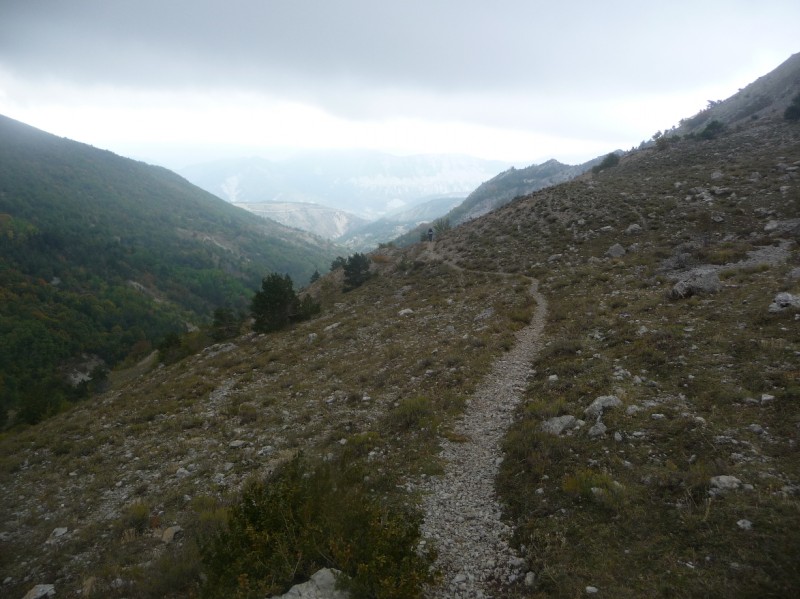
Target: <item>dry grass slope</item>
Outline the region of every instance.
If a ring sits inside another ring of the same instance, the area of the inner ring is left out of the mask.
[[[410,503],[400,488],[408,478],[439,473],[438,444],[496,358],[508,350],[531,312],[525,279],[476,273],[493,271],[536,277],[550,305],[545,347],[505,445],[506,455],[497,483],[520,550],[538,576],[535,586],[504,589],[508,597],[576,597],[590,585],[613,597],[792,596],[800,587],[799,463],[797,459],[800,335],[797,309],[768,312],[776,292],[800,293],[798,230],[800,215],[800,127],[766,119],[707,141],[681,140],[626,156],[617,167],[521,198],[493,213],[452,230],[436,242],[436,256],[465,268],[463,272],[436,262],[423,246],[383,250],[373,265],[378,275],[357,290],[342,295],[333,279],[323,279],[314,290],[325,306],[321,317],[274,335],[247,335],[167,367],[157,367],[119,384],[114,390],[36,427],[5,433],[0,441],[0,563],[6,596],[21,596],[36,583],[55,583],[63,596],[144,597],[188,595],[198,577],[195,540],[221,521],[247,479],[259,478],[300,452],[323,459],[361,461],[374,475],[364,482],[370,492]],[[719,290],[670,300],[673,283],[698,269],[717,274]],[[584,412],[597,396],[615,395],[623,404],[602,413],[603,433]],[[558,436],[541,431],[543,421],[568,414],[586,422]],[[162,541],[163,531],[178,524],[185,533],[169,544]],[[619,242],[627,253],[612,259],[606,251]],[[724,492],[713,485],[728,481],[733,487]]]
[[[509,348],[529,300],[523,283],[494,276],[458,272],[440,264],[416,261],[413,252],[385,255],[374,263],[379,273],[363,287],[343,295],[330,280],[317,287],[325,306],[321,317],[278,334],[245,336],[174,364],[146,371],[111,392],[39,426],[7,433],[2,438],[0,517],[2,523],[2,571],[12,579],[7,592],[21,596],[36,582],[53,582],[68,595],[85,588],[84,596],[162,596],[198,574],[179,567],[197,558],[192,541],[221,518],[248,479],[262,477],[298,453],[331,460],[363,461],[374,474],[373,493],[395,494],[404,477],[440,470],[434,457],[438,437],[448,434],[448,424],[497,356]],[[165,529],[178,525],[184,529],[184,540],[167,545],[161,539]],[[54,528],[67,528],[67,533],[50,540]]]

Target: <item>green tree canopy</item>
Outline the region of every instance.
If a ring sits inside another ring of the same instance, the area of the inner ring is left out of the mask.
[[[791,121],[796,121],[800,120],[800,94],[797,94],[793,99],[791,104],[787,108],[784,113],[784,118]]]
[[[254,329],[258,332],[270,332],[279,330],[287,326],[291,323],[306,320],[320,312],[321,306],[308,295],[300,299],[294,291],[292,280],[288,274],[282,276],[274,272],[262,280],[261,290],[254,295],[251,305],[251,314],[255,320]]]
[[[345,290],[351,290],[360,286],[370,278],[370,270],[369,272],[370,262],[369,257],[362,253],[355,253],[347,259],[344,269],[344,274]]]
[[[299,305],[299,301],[294,291],[292,280],[288,274],[284,275],[273,273],[262,280],[261,290],[255,294],[252,301],[251,308],[252,315],[255,320],[254,329],[259,332],[267,332],[276,331],[288,325],[297,313]]]

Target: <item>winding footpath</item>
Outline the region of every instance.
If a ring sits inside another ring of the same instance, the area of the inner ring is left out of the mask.
[[[530,293],[536,302],[536,309],[529,325],[518,332],[515,346],[499,359],[468,401],[463,416],[455,423],[454,432],[468,440],[460,443],[443,440],[441,455],[445,463],[444,475],[423,478],[416,487],[422,494],[422,506],[426,516],[421,530],[426,541],[434,544],[438,552],[437,566],[443,575],[440,587],[428,589],[428,599],[479,598],[497,597],[504,586],[532,576],[526,570],[526,562],[517,556],[509,544],[512,531],[501,519],[501,510],[494,488],[495,477],[502,459],[501,442],[514,418],[514,411],[526,387],[532,363],[541,348],[541,341],[547,313],[547,302],[539,292],[537,281],[531,279]]]

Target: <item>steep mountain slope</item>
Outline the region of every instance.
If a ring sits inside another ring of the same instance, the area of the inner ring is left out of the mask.
[[[730,127],[763,117],[779,118],[797,94],[800,87],[800,53],[796,53],[771,72],[761,77],[744,88],[737,94],[721,102],[711,102],[708,108],[690,118],[684,119],[674,132],[680,135],[700,133],[709,122],[716,120]]]
[[[540,189],[570,180],[586,172],[602,161],[602,156],[580,165],[566,165],[552,159],[544,163],[520,169],[512,168],[503,172],[484,182],[473,191],[459,204],[448,211],[437,214],[429,219],[420,226],[406,226],[404,231],[398,232],[393,242],[404,247],[419,240],[420,232],[424,233],[433,221],[440,218],[453,226],[484,215],[506,204],[515,198],[528,194]]]
[[[85,353],[98,354],[111,364],[128,354],[134,344],[154,344],[168,332],[185,330],[184,321],[201,322],[216,306],[246,307],[261,278],[271,271],[288,272],[299,282],[307,281],[314,269],[328,265],[335,248],[307,235],[258,218],[203,191],[170,172],[43,132],[0,116],[0,236],[3,296],[1,329],[4,340],[0,362],[3,374],[1,412],[25,395],[31,384],[65,360]]]
[[[437,252],[465,268],[529,273],[539,278],[550,305],[549,345],[540,356],[516,424],[507,438],[499,483],[520,544],[528,550],[530,568],[540,576],[533,596],[575,596],[590,586],[616,597],[655,596],[665,589],[678,596],[790,596],[800,585],[794,564],[799,557],[797,496],[800,491],[800,470],[795,458],[800,412],[796,403],[800,305],[800,126],[765,118],[712,140],[674,140],[662,150],[649,149],[626,156],[618,167],[522,198],[483,218],[466,224],[438,243]]]
[[[589,170],[593,166],[601,161],[602,157],[580,165],[566,165],[552,159],[539,165],[534,165],[521,169],[512,168],[499,174],[483,183],[468,196],[465,201],[446,216],[454,225],[479,217],[507,203],[516,197],[528,194],[540,189],[570,180]]]
[[[298,455],[350,476],[315,492],[334,501],[356,488],[398,510],[413,525],[422,489],[436,490],[453,466],[438,452],[443,445],[479,446],[482,431],[466,434],[456,423],[510,421],[496,483],[524,575],[477,580],[490,565],[482,563],[425,589],[426,597],[458,597],[478,582],[498,597],[572,597],[595,593],[624,598],[663,596],[790,597],[798,590],[800,465],[797,460],[800,290],[800,125],[769,116],[723,130],[714,139],[678,138],[625,155],[617,166],[527,195],[445,233],[434,242],[380,250],[372,256],[374,277],[353,292],[341,293],[339,271],[310,287],[325,307],[319,318],[273,335],[246,335],[170,366],[137,373],[95,402],[0,439],[0,566],[9,578],[4,590],[20,597],[36,583],[54,583],[58,593],[96,597],[196,596],[206,573],[220,565],[209,559],[207,537],[221,530],[247,480],[267,476]],[[519,345],[513,333],[528,327],[535,310],[530,278],[536,279],[549,307],[539,355],[532,355],[528,380],[509,391],[519,395],[516,412],[494,411],[492,402],[474,402],[475,392]],[[380,539],[324,537],[311,560],[290,543],[285,548],[296,583],[320,565],[338,566],[351,575],[371,571],[347,558]],[[263,522],[270,511],[248,502],[254,525],[225,547],[237,557],[286,536]],[[491,515],[465,510],[456,527],[426,515],[427,545],[452,542],[464,523],[489,521]],[[259,566],[233,560],[230,594],[250,591]],[[304,504],[271,503],[287,522],[302,522]]]

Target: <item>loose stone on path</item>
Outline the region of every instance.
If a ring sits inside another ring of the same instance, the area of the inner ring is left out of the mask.
[[[531,371],[531,364],[541,347],[541,336],[546,318],[547,304],[534,281],[530,290],[538,304],[530,324],[518,333],[516,345],[495,363],[491,372],[468,401],[464,414],[455,426],[455,431],[469,440],[461,444],[443,440],[441,456],[445,462],[444,475],[424,478],[416,487],[423,492],[424,522],[422,528],[424,538],[434,543],[438,553],[437,566],[443,574],[441,587],[429,590],[428,597],[433,599],[456,598],[488,598],[505,585],[518,582],[531,585],[535,579],[534,573],[527,571],[526,561],[515,554],[509,543],[512,531],[501,519],[501,510],[495,493],[494,482],[502,459],[501,442],[513,419],[514,412]]]

